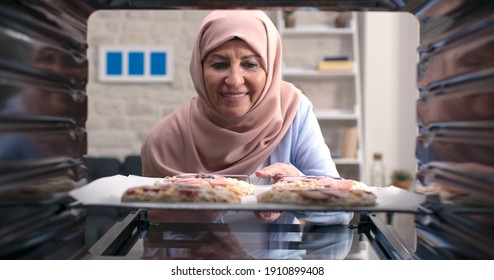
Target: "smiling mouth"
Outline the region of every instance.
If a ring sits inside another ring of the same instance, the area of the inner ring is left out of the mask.
[[[234,99],[243,97],[247,95],[247,93],[236,94],[232,94],[220,93],[220,94],[222,97]]]

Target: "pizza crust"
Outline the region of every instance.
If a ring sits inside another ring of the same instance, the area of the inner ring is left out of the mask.
[[[241,201],[239,196],[225,188],[217,188],[206,186],[198,186],[179,184],[170,184],[146,186],[140,186],[127,189],[120,199],[124,202],[166,202],[177,203],[182,202],[205,203],[240,203]]]
[[[263,203],[292,204],[303,205],[326,206],[372,206],[376,204],[376,196],[370,192],[362,190],[354,190],[332,189],[327,188],[319,189],[302,189],[272,189],[257,195],[257,201]]]
[[[287,176],[285,177],[281,177],[276,183],[272,184],[272,189],[320,189],[329,188],[333,189],[354,190],[369,190],[369,187],[361,182],[349,179],[336,178],[329,176]]]
[[[55,192],[53,190],[49,189],[34,187],[19,186],[15,188],[5,191],[0,192],[0,202],[6,202],[4,201],[13,202],[38,202],[45,201],[50,199],[54,196]]]
[[[75,189],[76,184],[72,179],[60,176],[62,177],[57,177],[45,179],[46,178],[27,182],[23,184],[11,186],[6,190],[0,190],[0,201],[19,202],[40,202],[52,199],[57,193],[66,192]]]

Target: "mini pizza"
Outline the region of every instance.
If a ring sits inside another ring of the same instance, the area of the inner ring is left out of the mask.
[[[416,184],[415,187],[415,192],[421,194],[428,196],[439,195],[439,194],[441,191],[441,187],[439,184],[432,182],[425,186],[420,184]]]
[[[346,207],[355,206],[372,206],[376,204],[376,196],[370,192],[362,190],[347,190],[334,188],[302,189],[272,189],[257,195],[257,201],[263,203],[289,204],[323,206],[331,206],[329,207],[340,206]]]
[[[128,188],[123,194],[121,198],[122,202],[170,202],[174,203],[181,202],[206,203],[240,203],[241,201],[240,196],[225,188],[219,187],[199,186],[167,183],[169,184],[147,186],[149,185]]]
[[[52,179],[41,180],[38,182],[36,182],[36,185],[43,188],[48,189],[54,192],[64,192],[72,190],[76,188],[76,184],[72,179],[60,176],[61,177],[50,178]]]
[[[183,184],[197,186],[206,186],[218,188],[225,188],[241,196],[253,194],[255,186],[245,181],[230,177],[221,175],[212,174],[190,173],[186,173],[173,176],[170,176],[158,179],[155,181],[155,185],[160,185],[170,183],[179,184]]]
[[[435,182],[439,189],[438,195],[441,202],[445,204],[451,204],[466,207],[480,207],[493,205],[494,201],[487,196],[483,196],[477,193],[469,191],[463,188],[463,186],[454,185]]]
[[[57,178],[42,179],[34,180],[6,187],[0,191],[0,201],[21,202],[42,202],[53,198],[56,193],[66,192],[74,189],[76,185],[74,181],[64,177],[55,177]]]
[[[328,176],[288,176],[280,178],[276,183],[272,184],[272,189],[314,189],[333,188],[347,190],[366,190],[367,186],[360,182],[348,179],[335,178]]]

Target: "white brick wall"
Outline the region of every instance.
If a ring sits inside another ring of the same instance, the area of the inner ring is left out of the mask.
[[[209,11],[174,11],[166,10],[148,11],[142,10],[122,11],[118,10],[108,11],[100,10],[91,15],[88,24],[88,37],[89,47],[88,54],[90,63],[87,90],[89,100],[87,125],[88,135],[88,156],[112,156],[122,159],[127,155],[140,153],[141,143],[154,125],[165,116],[196,94],[188,70],[193,43],[201,21]],[[97,80],[98,58],[98,45],[103,44],[118,44],[158,44],[163,43],[172,45],[174,49],[175,61],[174,69],[175,77],[174,82],[165,84],[111,83],[101,83]]]

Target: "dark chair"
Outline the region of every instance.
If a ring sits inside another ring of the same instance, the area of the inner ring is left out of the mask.
[[[123,164],[123,174],[126,175],[134,175],[141,176],[142,174],[142,168],[141,157],[138,155],[130,155],[125,157]]]
[[[121,174],[123,173],[122,168],[122,164],[118,158],[106,157],[86,157],[84,158],[87,168],[88,182],[94,181],[99,178],[111,176]]]

